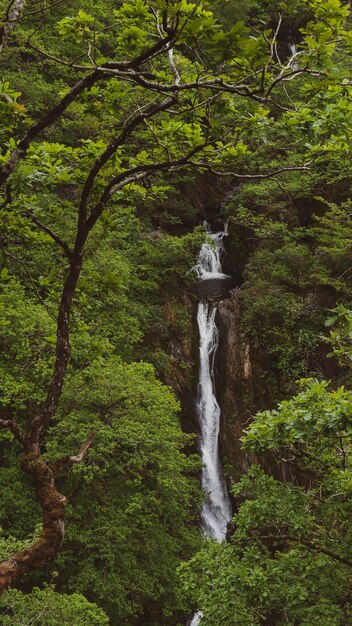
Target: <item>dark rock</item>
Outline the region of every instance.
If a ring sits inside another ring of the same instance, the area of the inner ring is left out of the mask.
[[[199,282],[195,287],[195,294],[200,300],[204,300],[214,302],[218,301],[223,300],[229,297],[231,291],[235,286],[235,282],[233,277],[230,276],[225,278],[212,278],[201,280]]]
[[[226,478],[228,483],[236,483],[241,476],[246,472],[251,464],[259,462],[267,473],[281,480],[290,480],[296,484],[307,485],[310,479],[309,474],[297,464],[293,465],[279,461],[273,453],[267,452],[258,458],[255,454],[245,452],[241,445],[240,439],[256,413],[260,410],[273,408],[276,402],[271,393],[270,386],[265,384],[261,375],[265,368],[260,355],[250,343],[242,336],[241,328],[240,289],[231,298],[219,303],[216,322],[219,329],[220,342],[216,358],[216,370],[217,396],[221,409],[220,442],[223,462],[226,469]]]
[[[249,346],[244,341],[240,331],[241,313],[237,294],[223,302],[219,303],[216,322],[219,329],[220,342],[216,358],[216,375],[218,400],[221,407],[220,443],[224,465],[228,467],[227,478],[231,482],[236,482],[240,477],[256,459],[242,450],[240,442],[240,438],[243,433],[244,428],[253,413],[253,390],[252,367]]]

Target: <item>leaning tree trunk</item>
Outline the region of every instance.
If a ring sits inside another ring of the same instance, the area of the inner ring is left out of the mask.
[[[37,452],[30,452],[23,455],[22,464],[23,471],[35,478],[37,497],[43,512],[43,528],[41,534],[34,544],[12,555],[0,563],[0,594],[4,592],[8,587],[16,584],[23,575],[39,569],[44,566],[57,554],[64,537],[64,518],[67,499],[56,489],[53,470],[40,457]]]

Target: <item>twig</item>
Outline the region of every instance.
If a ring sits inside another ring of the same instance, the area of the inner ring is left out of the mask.
[[[41,230],[47,234],[62,248],[64,252],[66,257],[70,259],[72,258],[72,251],[66,242],[61,239],[51,228],[41,222],[32,212],[27,210],[24,214],[31,219],[31,221],[35,223]]]
[[[298,166],[284,167],[269,173],[247,174],[240,174],[236,172],[223,172],[215,170],[208,164],[200,162],[198,163],[194,163],[195,165],[207,168],[216,175],[221,176],[233,177],[241,179],[247,179],[251,180],[260,179],[274,179],[274,177],[282,173],[294,171],[312,171],[308,164]],[[286,192],[283,187],[282,190]],[[278,182],[277,180],[274,182]]]

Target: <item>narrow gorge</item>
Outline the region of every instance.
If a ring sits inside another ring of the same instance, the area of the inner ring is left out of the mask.
[[[200,451],[204,466],[202,472],[202,487],[206,496],[201,512],[202,528],[204,534],[220,542],[226,538],[227,526],[231,519],[231,507],[224,479],[219,449],[219,439],[221,410],[216,397],[214,374],[214,364],[218,343],[218,331],[215,321],[217,306],[214,302],[201,300],[198,305],[197,320],[198,324],[200,345],[199,350],[200,356],[197,410],[200,429]],[[230,278],[221,272],[221,257],[224,251],[222,239],[226,236],[226,228],[222,231],[212,233],[206,224],[207,241],[202,246],[196,268],[197,276],[202,281],[212,281],[213,287],[216,282]]]

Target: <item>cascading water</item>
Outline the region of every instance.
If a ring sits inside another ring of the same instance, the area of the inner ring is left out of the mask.
[[[209,302],[201,301],[198,306],[198,312],[197,316],[200,340],[200,363],[199,378],[198,415],[200,427],[200,451],[204,465],[202,473],[202,486],[207,495],[201,510],[202,527],[204,534],[220,542],[225,538],[227,525],[231,517],[231,508],[223,476],[219,453],[218,441],[220,421],[220,409],[214,391],[214,360],[218,344],[218,330],[215,323],[216,305]],[[223,251],[223,237],[228,234],[226,230],[214,233],[213,234],[206,225],[209,240],[204,243],[200,251],[196,271],[200,280],[215,279],[226,280],[227,276],[221,272],[221,258]]]
[[[297,48],[295,43],[291,42],[288,42],[287,44],[291,57],[293,57],[295,56],[297,52]]]
[[[296,44],[292,42],[287,43],[290,54],[290,58],[288,60],[288,67],[291,67],[292,70],[295,71],[299,68],[297,61],[298,55],[299,57],[299,53],[297,50]]]
[[[197,317],[199,330],[200,342],[199,392],[197,405],[200,428],[200,450],[203,462],[202,479],[202,486],[206,494],[201,511],[202,528],[205,535],[219,542],[223,541],[226,536],[227,523],[231,520],[232,512],[221,465],[218,440],[220,423],[220,408],[215,395],[214,380],[214,362],[219,336],[215,322],[216,310],[216,304],[200,300],[198,307],[198,313]],[[215,279],[223,280],[229,277],[221,272],[221,259],[224,248],[223,243],[223,237],[227,235],[227,230],[212,233],[206,223],[208,239],[202,246],[195,270],[200,280]],[[203,615],[199,610],[192,619],[191,626],[198,626]]]

